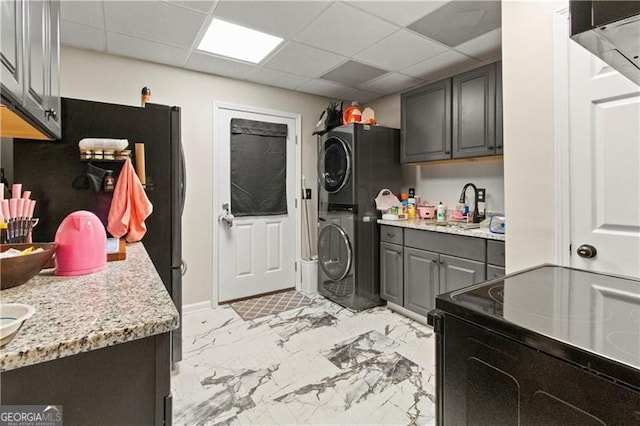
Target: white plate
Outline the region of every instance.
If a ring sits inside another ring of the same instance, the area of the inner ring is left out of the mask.
[[[35,308],[32,306],[24,304],[13,303],[9,304],[0,304],[0,345],[4,345],[10,341],[23,323],[35,313]]]

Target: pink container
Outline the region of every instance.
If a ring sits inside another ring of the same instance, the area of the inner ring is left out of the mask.
[[[434,206],[417,206],[418,216],[423,219],[434,219],[436,215],[436,207]]]
[[[106,247],[106,232],[104,226],[96,215],[87,211],[77,211],[68,215],[59,226],[55,236],[55,243],[57,247],[55,259],[55,274],[65,276],[82,275],[97,272],[105,269],[107,260]]]

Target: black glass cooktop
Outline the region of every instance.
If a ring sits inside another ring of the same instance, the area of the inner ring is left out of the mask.
[[[501,280],[481,284],[445,295],[456,304],[508,322],[528,330],[640,370],[640,280],[627,279],[556,266],[543,266],[538,268],[505,277]]]

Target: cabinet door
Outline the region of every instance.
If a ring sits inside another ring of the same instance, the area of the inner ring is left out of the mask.
[[[485,263],[446,255],[440,255],[439,263],[440,265],[440,284],[439,293],[444,293],[460,289],[485,280]]]
[[[426,316],[429,310],[435,308],[435,299],[438,289],[439,272],[438,267],[438,254],[435,253],[404,247],[404,307],[420,315]]]
[[[48,78],[49,70],[46,44],[48,37],[46,36],[47,26],[45,19],[47,15],[48,2],[42,1],[29,1],[24,3],[26,28],[25,37],[24,63],[25,65],[25,86],[24,107],[38,122],[42,123],[46,122],[45,112],[48,100],[47,97]]]
[[[401,101],[401,163],[446,159],[451,158],[451,79],[446,79],[402,94]]]
[[[1,39],[0,61],[2,68],[0,72],[2,75],[2,95],[8,97],[12,101],[22,105],[23,97],[23,69],[22,65],[23,43],[22,11],[23,3],[16,1],[0,1],[0,35]]]
[[[453,93],[452,138],[453,158],[461,158],[491,155],[495,153],[496,136],[495,131],[496,65],[492,64],[453,77],[452,87]]]
[[[61,117],[60,90],[60,76],[59,72],[60,66],[60,1],[54,0],[49,2],[48,16],[46,21],[47,25],[48,43],[48,62],[49,70],[47,82],[46,97],[46,108],[45,115],[47,119],[46,124],[53,134],[59,137],[61,134],[61,126],[60,121]]]
[[[503,154],[503,143],[504,145],[503,136],[503,97],[502,74],[502,61],[496,63],[496,133],[496,139],[495,144],[496,150],[496,154],[501,155]]]
[[[505,268],[503,267],[492,265],[488,265],[487,268],[487,280],[490,280],[502,277],[505,275]]]
[[[380,244],[380,270],[381,298],[401,306],[403,305],[403,246],[382,242]]]

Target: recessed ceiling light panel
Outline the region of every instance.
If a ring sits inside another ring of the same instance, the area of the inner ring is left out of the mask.
[[[196,49],[220,55],[253,63],[258,63],[263,59],[281,43],[283,39],[279,37],[274,36],[238,25],[214,18],[201,41]]]

